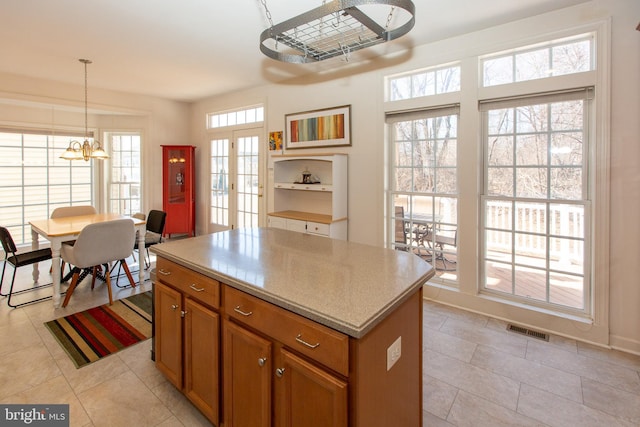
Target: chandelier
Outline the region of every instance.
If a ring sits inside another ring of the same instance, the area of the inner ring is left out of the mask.
[[[82,160],[89,161],[90,158],[101,159],[108,159],[109,157],[105,151],[101,146],[99,141],[93,139],[93,143],[89,141],[88,122],[87,84],[87,65],[92,63],[92,61],[87,59],[80,59],[78,60],[84,64],[84,71],[85,81],[84,89],[85,125],[85,138],[82,143],[74,140],[70,141],[69,146],[60,157],[61,158],[67,160]]]
[[[306,63],[320,61],[342,55],[348,62],[350,53],[362,49],[393,40],[409,32],[415,24],[415,7],[411,0],[335,0],[328,3],[323,0],[322,6],[315,8],[274,26],[265,0],[261,0],[271,27],[263,31],[260,37],[260,49],[263,54],[275,60],[292,63]],[[375,5],[391,6],[388,15],[375,18],[366,14],[365,10],[372,10]],[[402,18],[405,22],[395,28],[391,28],[392,19],[398,8],[404,11]],[[285,45],[285,50],[279,50],[280,45]]]

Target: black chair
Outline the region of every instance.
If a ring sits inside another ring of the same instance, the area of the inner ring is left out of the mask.
[[[0,296],[8,296],[7,302],[9,306],[13,308],[51,298],[51,295],[46,297],[39,298],[17,304],[11,304],[12,295],[22,293],[49,286],[51,283],[43,285],[34,286],[24,290],[13,292],[14,285],[17,268],[53,259],[50,248],[29,251],[18,254],[16,246],[8,230],[4,227],[0,227],[0,238],[5,254],[5,258],[2,270],[2,275],[0,279]],[[7,263],[11,264],[14,269],[10,288],[8,293],[3,293],[2,290],[5,270]]]
[[[145,245],[146,257],[144,253],[139,256],[144,259],[145,269],[150,269],[150,256],[148,248],[151,246],[162,242],[162,237],[165,225],[166,217],[166,212],[158,210],[151,210],[148,215],[146,224]],[[134,250],[138,250],[137,241],[134,246]]]

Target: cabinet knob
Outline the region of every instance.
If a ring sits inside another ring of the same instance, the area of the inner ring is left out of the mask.
[[[277,368],[275,372],[277,377],[282,378],[285,372],[285,368]]]
[[[264,366],[267,360],[266,358],[259,358],[258,361],[258,365],[262,367]]]
[[[175,311],[175,310],[179,308],[180,307],[176,304],[172,304],[174,305],[171,305],[171,309]]]

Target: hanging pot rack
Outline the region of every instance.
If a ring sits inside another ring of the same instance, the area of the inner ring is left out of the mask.
[[[343,55],[348,62],[350,53],[396,39],[409,32],[415,24],[415,7],[411,0],[335,0],[301,14],[276,25],[272,22],[270,13],[264,0],[261,0],[271,26],[262,32],[260,38],[260,49],[263,54],[275,60],[292,63],[305,63],[316,62]],[[391,11],[382,25],[365,13],[359,7],[372,5],[391,5]],[[393,29],[389,28],[395,8],[403,9],[411,15],[403,24]],[[280,44],[288,47],[287,51],[279,51]]]

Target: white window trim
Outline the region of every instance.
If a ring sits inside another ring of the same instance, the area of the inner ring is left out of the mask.
[[[543,308],[537,309],[517,303],[511,303],[478,293],[477,278],[478,264],[477,260],[479,216],[461,215],[458,221],[459,231],[467,244],[458,248],[458,257],[462,268],[458,271],[460,287],[456,289],[432,282],[424,288],[425,298],[506,320],[565,336],[605,345],[609,343],[609,306],[610,198],[609,194],[610,178],[610,55],[611,19],[583,23],[567,11],[554,14],[555,21],[559,22],[555,31],[540,33],[540,24],[546,22],[536,17],[512,25],[510,30],[524,34],[523,38],[510,40],[495,38],[496,42],[485,43],[474,55],[459,51],[444,55],[442,63],[459,59],[448,55],[461,55],[461,91],[459,95],[461,124],[458,136],[460,149],[467,141],[476,141],[480,136],[480,115],[478,111],[478,100],[508,96],[508,90],[518,89],[519,93],[540,91],[540,81],[519,82],[508,86],[480,87],[479,58],[488,54],[588,32],[595,32],[596,70],[569,76],[559,76],[542,79],[550,85],[543,90],[562,86],[565,79],[571,79],[576,86],[595,85],[594,118],[589,129],[594,141],[590,146],[590,159],[597,159],[597,164],[591,164],[592,170],[589,185],[593,187],[592,234],[592,299],[593,303],[591,319],[554,312]],[[480,150],[474,153],[468,145],[463,155],[458,156],[460,200],[459,212],[478,212],[480,201],[478,194],[478,180],[482,173],[481,166],[482,158]],[[414,99],[383,103],[384,112],[411,108],[413,103],[425,104],[425,100]],[[404,103],[401,108],[396,107],[400,101]]]

